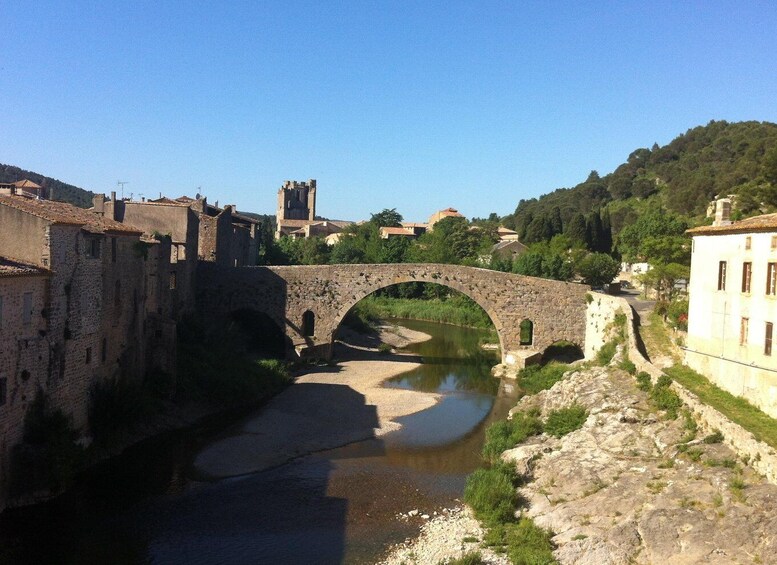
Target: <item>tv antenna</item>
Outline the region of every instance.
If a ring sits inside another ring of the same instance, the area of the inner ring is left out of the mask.
[[[124,185],[129,184],[129,182],[127,181],[117,181],[117,186],[120,186],[121,188],[121,197],[123,201],[124,195]]]

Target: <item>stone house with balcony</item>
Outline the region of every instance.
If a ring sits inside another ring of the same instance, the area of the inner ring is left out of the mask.
[[[777,214],[762,215],[736,222],[729,221],[724,209],[712,226],[702,226],[687,231],[692,237],[692,256],[689,296],[688,334],[685,350],[685,363],[708,378],[718,386],[749,401],[771,416],[777,418],[777,350],[774,343],[777,320]]]

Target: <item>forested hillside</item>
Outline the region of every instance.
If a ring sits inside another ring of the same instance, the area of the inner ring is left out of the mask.
[[[603,177],[593,170],[585,181],[572,188],[561,188],[537,199],[521,200],[514,213],[503,218],[504,224],[517,230],[525,242],[548,240],[560,220],[564,231],[596,211],[603,215],[606,211],[614,236],[625,226],[632,223],[649,208],[661,207],[685,217],[692,223],[702,221],[708,203],[716,196],[737,195],[734,208],[738,215],[747,216],[777,210],[777,124],[752,121],[735,123],[712,121],[705,126],[696,127],[679,136],[666,146],[636,149],[628,157],[627,161]]]
[[[21,169],[15,166],[0,164],[0,182],[14,182],[19,180],[28,179],[43,187],[46,191],[47,198],[52,189],[54,192],[54,199],[60,201],[67,202],[83,208],[87,208],[91,206],[94,193],[83,189],[37,173]]]

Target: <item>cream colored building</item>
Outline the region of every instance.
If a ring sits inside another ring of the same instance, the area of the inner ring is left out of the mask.
[[[733,394],[743,397],[773,417],[777,417],[777,350],[774,343],[777,320],[777,214],[764,215],[732,223],[720,213],[714,225],[695,228],[687,232],[693,237],[689,300],[688,333],[685,356],[686,364],[706,376],[717,385]]]

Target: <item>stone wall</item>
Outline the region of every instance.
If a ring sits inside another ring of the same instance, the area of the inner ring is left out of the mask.
[[[299,355],[330,356],[333,337],[344,316],[356,303],[375,291],[398,283],[415,281],[441,284],[459,291],[473,299],[488,313],[498,333],[504,359],[515,351],[542,351],[556,341],[567,340],[584,347],[587,286],[455,265],[415,264],[381,264],[377,265],[329,265],[281,267],[252,267],[225,270],[202,264],[199,273],[198,305],[207,314],[223,315],[242,309],[251,309],[268,314],[283,330],[289,343]],[[533,321],[533,342],[528,345],[520,345],[520,322],[525,319]],[[315,329],[312,335],[303,335],[303,314],[312,311]]]
[[[6,277],[0,277],[0,397],[0,465],[0,509],[2,509],[4,496],[8,489],[10,449],[22,440],[24,415],[39,388],[45,390],[48,384],[49,344],[46,333],[47,322],[44,316],[48,291],[48,276],[42,274]],[[24,297],[28,292],[31,296],[30,308],[26,315],[29,321],[25,324]]]
[[[620,312],[630,311],[630,307],[624,299],[604,294],[591,292],[587,298],[588,304],[586,315],[585,346],[584,353],[585,359],[592,359],[605,343],[611,339],[610,329],[615,319],[615,315]]]

